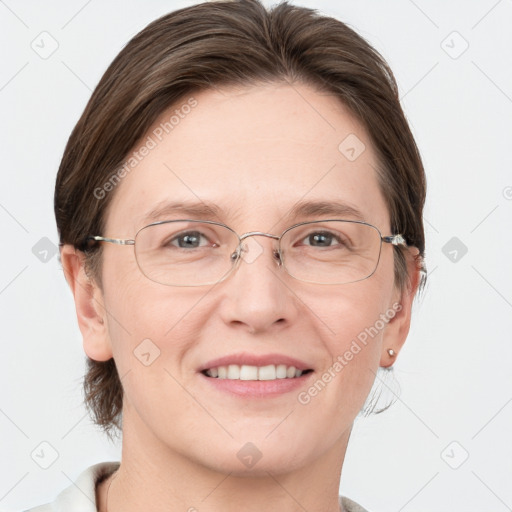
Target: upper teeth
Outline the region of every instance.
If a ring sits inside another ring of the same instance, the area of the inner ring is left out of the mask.
[[[256,366],[231,364],[233,365],[215,367],[207,370],[206,374],[211,377],[215,377],[220,379],[243,380],[272,380],[276,379],[300,377],[303,371],[298,369],[293,366],[288,366],[283,364],[279,365],[269,365],[260,367]]]

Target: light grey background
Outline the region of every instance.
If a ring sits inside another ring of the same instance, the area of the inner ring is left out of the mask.
[[[341,0],[301,1],[294,3],[317,8],[346,22],[374,45],[390,63],[400,86],[401,100],[424,160],[428,177],[428,199],[425,216],[429,278],[424,298],[416,303],[410,336],[394,367],[402,388],[400,399],[384,414],[356,422],[343,471],[341,492],[376,512],[512,510],[512,371],[512,239],[512,153],[512,1]],[[91,463],[120,458],[120,447],[111,445],[92,425],[82,404],[81,383],[85,362],[72,299],[51,246],[58,244],[52,205],[54,180],[66,140],[106,67],[130,38],[152,20],[169,11],[194,3],[185,1],[26,1],[0,0],[1,64],[0,68],[1,156],[0,216],[2,257],[0,271],[1,358],[0,437],[1,449],[0,510],[20,510],[51,500]],[[47,470],[40,467],[30,455],[35,451],[51,462],[52,450],[41,442],[48,442],[59,456]],[[59,44],[53,55],[40,55],[54,44]]]

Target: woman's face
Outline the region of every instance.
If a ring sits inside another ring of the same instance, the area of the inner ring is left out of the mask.
[[[378,270],[367,280],[341,285],[319,285],[298,281],[278,267],[272,253],[277,241],[264,237],[248,238],[249,257],[227,279],[215,285],[179,287],[161,285],[145,277],[138,268],[133,247],[104,244],[102,311],[104,329],[83,334],[85,350],[92,359],[108,359],[113,353],[124,390],[124,442],[136,443],[154,458],[173,454],[216,470],[238,473],[298,468],[330,454],[341,455],[355,417],[362,406],[373,383],[378,366],[391,364],[386,348],[398,349],[407,334],[410,305],[406,297],[399,314],[400,293],[393,287],[393,248],[383,243]],[[162,116],[139,145],[138,163],[118,184],[109,210],[104,237],[133,238],[139,229],[156,220],[198,218],[223,222],[240,234],[255,230],[278,235],[293,224],[302,221],[332,218],[333,213],[290,218],[291,209],[299,202],[330,202],[356,207],[364,220],[378,227],[383,235],[390,234],[389,214],[377,183],[375,155],[365,130],[333,96],[317,93],[308,86],[296,84],[210,90],[193,95],[189,109],[176,105]],[[281,378],[272,384],[214,379],[201,372],[211,361],[225,357],[240,365],[262,355],[261,366],[293,358],[313,371],[284,386]],[[216,205],[220,213],[213,218],[175,210],[147,219],[147,213],[168,202]],[[174,115],[173,124],[162,125]]]

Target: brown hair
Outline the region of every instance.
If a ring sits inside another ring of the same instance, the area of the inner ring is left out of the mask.
[[[339,20],[319,14],[314,10],[283,2],[267,10],[259,0],[228,1],[202,3],[172,12],[154,21],[129,41],[107,69],[93,93],[66,146],[56,180],[55,197],[55,213],[61,244],[70,244],[84,252],[87,273],[101,286],[101,244],[89,251],[83,241],[90,235],[105,235],[103,229],[113,192],[98,198],[94,191],[103,186],[163,111],[194,92],[224,85],[251,85],[266,82],[301,82],[337,96],[367,130],[378,158],[377,177],[389,210],[392,233],[402,233],[408,244],[419,249],[417,264],[423,269],[425,244],[422,214],[426,191],[426,180],[420,155],[400,104],[397,85],[392,72],[381,55],[353,30]],[[84,380],[85,402],[95,421],[109,435],[114,427],[121,429],[123,389],[113,360],[101,362],[87,358],[87,370]],[[395,246],[395,284],[403,291],[409,282],[404,254]],[[420,288],[424,286],[426,275],[423,271]]]

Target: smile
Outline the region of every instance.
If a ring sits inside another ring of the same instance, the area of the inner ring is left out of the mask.
[[[235,380],[241,380],[264,381],[280,379],[290,379],[299,377],[304,374],[312,372],[310,369],[304,370],[296,369],[296,367],[283,364],[276,365],[272,364],[264,366],[259,366],[230,364],[211,368],[201,372],[208,377],[220,379]]]

